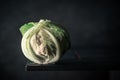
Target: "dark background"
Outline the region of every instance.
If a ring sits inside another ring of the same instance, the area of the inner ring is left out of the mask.
[[[90,70],[82,71],[45,71],[29,72],[25,71],[25,67],[27,60],[22,53],[21,48],[21,40],[22,36],[20,32],[19,31],[20,26],[24,24],[25,23],[32,21],[38,21],[41,19],[48,19],[58,23],[61,24],[66,27],[66,28],[70,34],[71,38],[71,49],[65,54],[64,58],[71,58],[75,56],[73,55],[68,55],[76,52],[80,54],[80,58],[83,60],[88,58],[89,59],[95,61],[102,61],[107,63],[111,62],[120,64],[120,61],[119,56],[120,58],[119,51],[120,53],[118,46],[120,46],[120,42],[119,35],[120,33],[118,28],[120,27],[119,9],[119,5],[118,2],[109,1],[105,0],[101,1],[87,0],[82,1],[70,0],[22,0],[16,1],[18,0],[13,0],[5,1],[5,0],[0,2],[0,72],[0,76],[1,80],[10,79],[15,80],[13,79],[20,80],[67,80],[65,79],[74,80],[104,80],[102,79],[108,80],[106,79],[113,80],[119,80],[120,78],[120,71],[116,70],[116,71],[113,70],[108,72],[106,71],[88,71]]]

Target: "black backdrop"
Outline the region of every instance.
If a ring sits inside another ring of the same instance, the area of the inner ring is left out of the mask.
[[[88,58],[92,57],[100,59],[98,57],[102,56],[102,57],[111,55],[115,57],[109,58],[111,59],[119,62],[120,61],[119,56],[119,50],[118,46],[120,45],[119,40],[120,42],[119,35],[119,29],[118,29],[120,25],[119,21],[119,4],[116,2],[104,0],[105,1],[99,1],[99,2],[91,0],[92,1],[86,0],[83,1],[67,0],[18,0],[20,1],[14,0],[10,0],[8,1],[1,1],[0,4],[0,70],[1,76],[0,74],[1,80],[3,77],[3,80],[8,79],[25,80],[29,79],[30,80],[36,79],[47,80],[53,79],[54,80],[59,80],[63,79],[64,80],[68,79],[73,80],[73,79],[80,80],[78,79],[85,80],[89,80],[90,78],[94,80],[108,79],[108,78],[112,80],[120,78],[119,77],[119,71],[109,71],[109,75],[106,74],[105,71],[98,71],[100,72],[94,71],[46,71],[30,72],[26,72],[24,69],[25,63],[26,65],[27,60],[23,55],[22,53],[20,44],[22,36],[20,32],[19,31],[20,26],[24,24],[25,23],[32,21],[39,21],[39,19],[49,19],[53,21],[61,24],[64,25],[70,34],[71,38],[72,49],[77,50],[79,50],[81,57],[88,57]],[[105,50],[103,52],[97,51],[95,51],[99,49]]]

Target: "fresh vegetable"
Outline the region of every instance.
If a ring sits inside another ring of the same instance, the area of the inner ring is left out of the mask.
[[[70,47],[70,38],[68,33],[62,26],[50,21],[51,20],[41,20],[38,22],[30,22],[20,27],[20,33],[21,31],[23,38],[22,36],[21,46],[23,53],[27,59],[28,58],[31,61],[35,63],[42,64],[54,63],[54,62],[58,61],[61,57]]]

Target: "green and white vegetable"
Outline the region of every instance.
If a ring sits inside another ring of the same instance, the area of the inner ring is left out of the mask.
[[[22,36],[21,46],[23,53],[27,59],[28,58],[31,61],[35,63],[42,64],[54,63],[55,62],[59,60],[63,54],[64,53],[69,49],[70,45],[70,40],[68,32],[60,25],[57,24],[52,22],[49,20],[41,20],[38,22],[30,22],[21,26],[20,31],[22,33],[23,37]]]

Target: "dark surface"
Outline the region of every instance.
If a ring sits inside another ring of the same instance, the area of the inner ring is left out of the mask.
[[[116,64],[101,64],[97,65],[92,63],[93,64],[89,63],[81,63],[77,64],[73,63],[67,64],[66,63],[60,64],[62,63],[58,64],[55,64],[41,65],[36,64],[32,63],[30,63],[26,65],[26,71],[78,71],[83,70],[81,71],[86,70],[96,70],[101,71],[99,70],[105,71],[116,70],[120,70],[120,65]]]
[[[116,54],[120,52],[115,50],[117,50],[117,48],[111,50],[109,46],[109,48],[105,48],[103,49],[99,47],[99,50],[97,47],[96,49],[94,48],[83,49],[81,50],[77,48],[69,50],[58,62],[51,64],[44,64],[46,65],[42,64],[44,65],[37,64],[30,62],[27,63],[25,67],[25,70],[28,71],[84,71],[89,70],[87,71],[91,70],[90,71],[92,70],[101,71],[107,71],[120,70],[120,62],[119,60],[120,56],[111,54],[114,52]],[[85,53],[89,54],[89,56],[84,54]],[[81,52],[84,55],[80,55]],[[92,56],[91,54],[92,52]],[[108,54],[109,52],[109,56]]]
[[[72,60],[66,60],[60,61],[56,63],[52,64],[42,64],[28,63],[26,64],[25,69],[27,71],[84,71],[88,70],[88,71],[92,70],[101,71],[107,71],[116,70],[120,70],[120,63],[112,62],[107,62],[109,61],[105,62],[106,61],[102,62],[92,61],[88,59],[87,61],[78,61],[74,60],[70,59]]]

